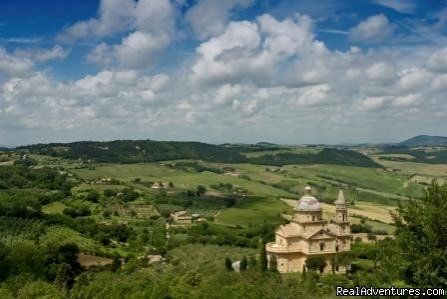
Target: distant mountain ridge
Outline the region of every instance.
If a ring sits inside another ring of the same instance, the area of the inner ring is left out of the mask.
[[[418,136],[413,137],[404,141],[399,143],[399,145],[411,147],[412,146],[447,146],[447,137],[439,136],[422,135],[418,135]]]

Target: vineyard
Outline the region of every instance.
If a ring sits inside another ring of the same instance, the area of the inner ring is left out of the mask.
[[[46,234],[39,239],[42,244],[52,244],[53,246],[56,244],[60,245],[69,243],[73,243],[77,244],[82,251],[89,252],[93,252],[101,246],[91,239],[85,237],[76,231],[66,227],[58,226],[48,227]]]
[[[212,208],[188,208],[187,210],[191,215],[195,214],[199,214],[201,218],[202,217],[213,217],[217,215],[221,210],[222,209]]]
[[[38,242],[40,236],[45,233],[45,225],[42,220],[34,219],[26,219],[11,217],[6,217],[2,216],[4,217],[0,217],[0,242],[10,246],[17,242],[22,242],[30,240]]]

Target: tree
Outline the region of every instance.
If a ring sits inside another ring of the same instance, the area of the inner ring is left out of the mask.
[[[205,187],[202,185],[198,185],[196,188],[196,194],[198,197],[203,196],[206,192],[207,191],[206,187]]]
[[[244,256],[240,262],[240,271],[243,272],[247,270],[247,268],[248,262],[246,257]]]
[[[100,194],[95,190],[91,190],[93,191],[90,191],[87,195],[86,199],[89,201],[97,203],[100,197]]]
[[[67,288],[69,282],[72,278],[73,273],[70,265],[66,263],[63,263],[59,265],[54,283],[55,283],[56,287],[61,290]]]
[[[229,271],[233,271],[232,263],[231,259],[227,257],[226,259],[225,257],[225,266],[228,272]]]
[[[268,267],[268,264],[266,250],[265,246],[266,246],[263,242],[261,246],[260,261],[260,267],[261,271],[266,271]]]
[[[107,197],[117,196],[115,195],[117,194],[116,190],[110,189],[106,189],[103,191],[103,195]]]
[[[317,270],[321,273],[323,273],[324,269],[326,266],[327,265],[326,260],[324,256],[311,256],[307,258],[305,263],[307,268],[310,270],[317,271]]]
[[[376,241],[377,239],[377,238],[376,234],[375,234],[371,232],[372,233],[368,233],[367,235],[367,239],[370,241]]]
[[[273,272],[277,272],[278,271],[277,268],[277,257],[273,255],[270,257],[269,264],[269,271]]]
[[[110,218],[112,214],[113,213],[109,210],[104,210],[102,214],[103,217],[106,218]]]
[[[256,257],[253,255],[252,254],[249,258],[248,263],[248,268],[254,270],[252,269],[256,269],[257,263]]]
[[[354,257],[353,253],[349,252],[341,252],[339,253],[337,258],[338,264],[343,265],[341,266],[345,267],[345,272],[347,276],[351,264],[354,259]]]
[[[398,213],[395,217],[395,223],[397,227],[396,234],[396,243],[399,249],[404,265],[404,271],[403,276],[408,284],[423,288],[434,287],[447,288],[447,260],[445,257],[445,250],[447,246],[447,185],[440,186],[434,181],[429,188],[425,198],[421,199],[416,198],[399,202]]]
[[[120,257],[117,255],[115,255],[112,263],[111,268],[112,272],[115,272],[120,269],[122,264],[121,261]]]

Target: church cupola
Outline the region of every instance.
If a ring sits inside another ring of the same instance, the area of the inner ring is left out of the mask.
[[[312,190],[310,186],[307,186],[304,190],[304,194],[299,200],[295,209],[297,212],[294,218],[301,222],[307,222],[322,221],[322,208],[320,203],[312,194]]]

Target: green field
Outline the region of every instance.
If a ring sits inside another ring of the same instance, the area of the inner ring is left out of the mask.
[[[356,207],[360,207],[362,201],[374,202],[379,205],[395,205],[397,199],[413,196],[423,196],[423,186],[411,181],[409,177],[397,174],[380,169],[331,165],[289,165],[282,167],[277,167],[247,164],[230,164],[199,162],[205,165],[218,169],[231,168],[235,171],[221,174],[207,171],[199,172],[192,170],[185,171],[165,166],[166,163],[126,164],[100,164],[91,169],[70,169],[78,176],[86,179],[115,178],[124,183],[117,188],[123,188],[128,185],[145,192],[154,193],[150,188],[131,182],[137,178],[145,182],[172,182],[177,190],[195,189],[197,185],[204,185],[209,191],[211,185],[231,183],[235,187],[245,188],[251,196],[242,198],[234,207],[224,208],[219,213],[220,207],[210,207],[211,211],[197,210],[191,209],[190,212],[209,216],[216,216],[216,222],[221,224],[246,226],[251,223],[259,223],[276,219],[277,216],[289,208],[276,198],[300,198],[303,188],[308,184],[314,185],[314,195],[322,200],[331,202],[335,199],[341,186],[344,190],[349,199],[356,202]],[[82,184],[73,190],[80,193],[92,189],[101,190],[115,187],[111,186]],[[159,205],[160,210],[181,210],[183,207],[172,205]],[[369,217],[373,219],[382,219],[377,217]],[[370,214],[375,210],[371,207]]]
[[[250,224],[257,224],[262,223],[265,221],[277,221],[282,213],[290,212],[291,208],[281,201],[277,199],[256,197],[244,197],[236,205],[221,212],[217,218],[216,222],[221,224],[246,226]]]

